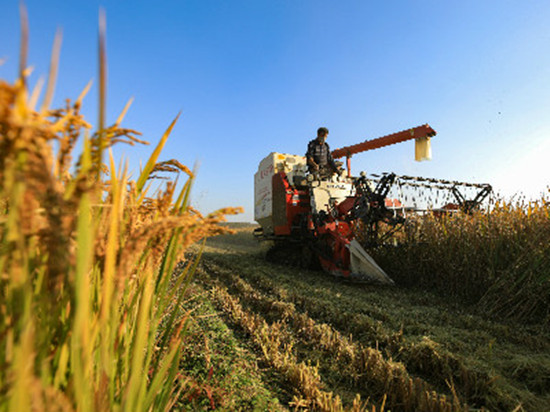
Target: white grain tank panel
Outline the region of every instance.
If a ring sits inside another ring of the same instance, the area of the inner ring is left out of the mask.
[[[272,152],[260,162],[259,166],[254,178],[254,202],[255,206],[254,213],[254,217],[256,221],[271,216],[272,212],[272,177],[275,173],[275,159],[276,153]]]
[[[266,233],[272,231],[272,224],[271,220],[272,212],[272,176],[276,173],[283,171],[287,174],[289,180],[292,184],[294,176],[304,176],[307,170],[306,159],[302,156],[272,152],[260,162],[258,169],[255,175],[254,190],[254,218],[264,229]]]

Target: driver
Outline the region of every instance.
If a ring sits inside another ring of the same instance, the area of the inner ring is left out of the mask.
[[[329,146],[326,142],[326,139],[329,133],[328,129],[325,127],[320,127],[317,131],[317,137],[309,142],[307,148],[306,159],[309,173],[330,176],[334,173],[338,173],[338,168],[331,154]]]

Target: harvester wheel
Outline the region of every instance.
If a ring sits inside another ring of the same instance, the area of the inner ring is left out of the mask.
[[[277,242],[266,252],[266,260],[276,264],[284,265],[289,266],[298,266],[301,259],[300,249],[295,243],[285,242]]]
[[[318,258],[316,254],[312,249],[310,245],[306,244],[302,246],[300,263],[300,267],[304,269],[315,269],[316,267],[316,263],[318,262]]]
[[[320,269],[320,263],[316,252],[312,249],[311,245],[307,244],[286,242],[276,242],[266,253],[266,260],[273,263],[283,265],[305,269],[310,269],[315,270]]]

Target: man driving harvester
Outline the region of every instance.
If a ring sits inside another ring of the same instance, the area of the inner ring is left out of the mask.
[[[326,139],[329,133],[328,129],[325,127],[320,127],[317,131],[317,138],[308,143],[306,157],[309,173],[318,175],[319,177],[324,178],[330,177],[334,173],[339,173],[338,166],[337,166],[331,154],[329,146],[326,142]]]

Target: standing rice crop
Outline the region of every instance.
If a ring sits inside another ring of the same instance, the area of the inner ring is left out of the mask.
[[[543,196],[537,201],[499,201],[490,211],[442,216],[429,215],[418,219],[406,227],[398,246],[383,247],[373,251],[373,256],[400,285],[418,286],[456,297],[468,303],[476,304],[489,314],[549,326],[550,321],[550,205],[548,197]]]
[[[98,129],[94,133],[79,111],[88,88],[77,99],[56,110],[49,109],[57,65],[56,58],[60,41],[56,40],[46,95],[41,108],[37,109],[40,88],[30,93],[27,86],[25,18],[24,23],[20,76],[13,85],[0,80],[0,411],[69,410],[89,411],[102,410],[167,410],[186,389],[186,380],[178,371],[178,359],[185,341],[186,322],[191,314],[180,311],[182,296],[193,272],[194,264],[177,265],[187,247],[198,240],[223,231],[217,224],[229,213],[236,213],[238,209],[225,209],[204,217],[188,204],[194,173],[177,161],[159,162],[159,155],[177,119],[170,124],[137,179],[131,180],[126,164],[116,165],[109,148],[117,142],[140,143],[138,132],[119,127],[127,107],[113,125],[105,127],[105,61],[104,36],[100,36],[100,117]],[[151,178],[158,172],[177,172],[188,177],[181,190],[171,181],[151,195]],[[82,152],[74,153],[77,139],[83,139]]]

